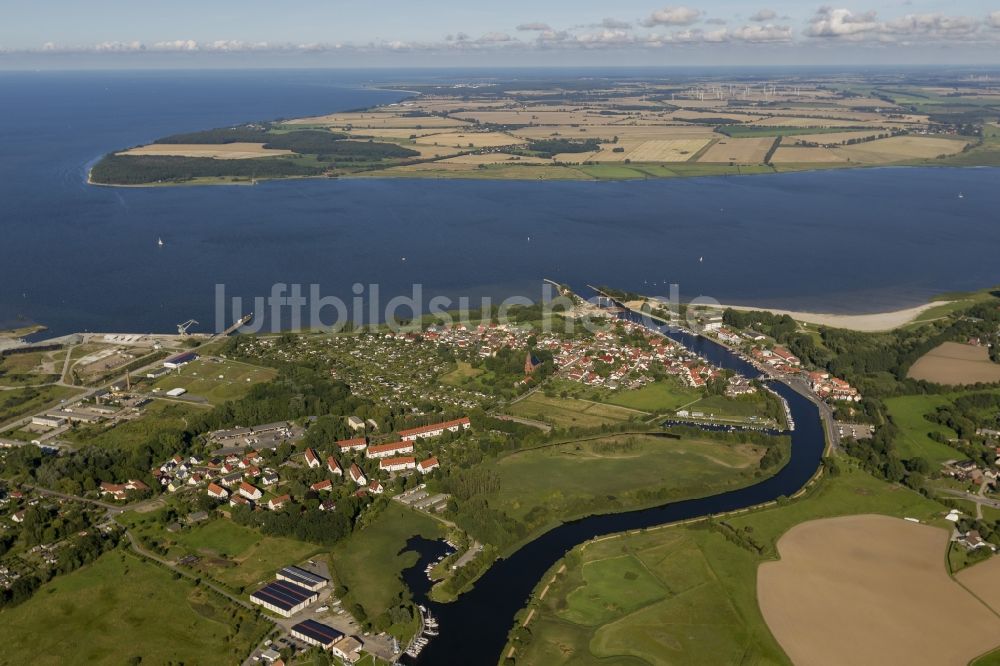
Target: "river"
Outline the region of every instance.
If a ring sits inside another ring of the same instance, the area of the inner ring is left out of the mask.
[[[439,619],[440,633],[412,663],[423,665],[466,664],[492,666],[498,662],[515,614],[526,605],[532,591],[548,569],[573,547],[599,536],[660,525],[750,507],[795,494],[810,480],[820,464],[825,444],[824,429],[817,406],[784,383],[775,382],[772,386],[788,403],[796,428],[789,433],[792,441],[790,460],[777,474],[751,486],[703,498],[674,502],[659,507],[622,513],[594,516],[565,523],[525,545],[508,558],[497,561],[473,588],[451,604],[432,603],[427,597],[429,585],[422,571],[426,565],[441,553],[441,545],[419,540],[412,541],[410,545],[421,553],[420,562],[403,574],[419,604],[423,603]],[[752,365],[728,349],[711,340],[676,329],[646,323],[719,367],[752,377],[760,374]],[[636,321],[642,321],[637,315],[630,315]]]

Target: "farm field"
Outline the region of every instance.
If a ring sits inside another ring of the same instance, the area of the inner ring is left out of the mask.
[[[531,638],[525,644],[517,643],[516,663],[596,666],[606,664],[625,666],[640,663],[662,666],[731,663],[762,665],[792,664],[767,627],[757,601],[756,584],[759,563],[774,557],[777,539],[796,524],[822,517],[863,513],[874,513],[930,519],[943,513],[944,507],[911,491],[876,480],[845,459],[837,459],[842,471],[838,476],[825,478],[805,497],[784,505],[719,519],[730,527],[707,529],[704,524],[649,530],[591,542],[576,548],[563,560],[566,570],[558,574],[541,601],[532,602]],[[720,533],[731,528],[750,535],[763,548],[761,553],[734,544]],[[535,600],[553,577],[549,572],[536,592]],[[937,557],[934,563],[943,568],[943,557]]]
[[[203,157],[221,159],[246,159],[295,154],[291,150],[265,148],[263,143],[253,143],[235,142],[226,144],[152,144],[134,148],[118,153],[120,155],[147,155],[193,157]]]
[[[1000,381],[1000,364],[990,361],[988,349],[984,346],[969,345],[953,342],[945,342],[924,355],[913,364],[908,373],[908,377],[945,385],[963,385],[979,383],[992,383]]]
[[[881,164],[916,159],[931,159],[939,156],[958,153],[968,144],[964,141],[953,139],[916,136],[898,136],[859,144],[834,148],[835,153],[853,162],[869,164]]]
[[[267,625],[254,619],[253,615],[183,580],[173,580],[169,571],[126,554],[111,551],[91,564],[46,584],[28,602],[3,612],[0,632],[4,645],[4,661],[55,666],[68,663],[120,665],[137,656],[143,657],[142,663],[240,663],[262,637]],[[40,630],[45,632],[45,640],[40,640]]]
[[[547,422],[558,428],[585,427],[595,427],[606,424],[629,421],[643,415],[635,411],[622,407],[572,398],[548,397],[540,392],[536,392],[510,406],[507,410],[511,415]]]
[[[832,149],[820,147],[806,147],[781,145],[774,153],[771,161],[775,164],[801,164],[824,163],[846,163],[846,158],[836,153]]]
[[[637,144],[630,141],[621,144],[625,151],[618,153],[612,152],[611,144],[605,145],[601,151],[593,156],[593,160],[601,162],[616,162],[628,160],[632,162],[684,162],[692,158],[692,156],[710,142],[706,139],[661,139],[644,141]]]
[[[717,162],[721,163],[758,164],[763,162],[774,141],[774,137],[740,138],[726,138],[721,139],[710,147],[697,161],[701,163]]]
[[[958,581],[968,589],[973,591],[985,603],[996,612],[1000,612],[1000,557],[990,557],[989,559],[959,571],[955,576]]]
[[[153,390],[163,393],[175,388],[185,388],[188,393],[184,397],[200,397],[213,404],[218,404],[243,397],[253,385],[271,380],[277,375],[277,371],[273,369],[230,360],[217,360],[209,358],[201,358],[184,366],[177,371],[161,378],[153,384]]]
[[[948,575],[942,558],[949,540],[948,530],[884,516],[862,515],[811,521],[794,527],[777,542],[781,561],[762,564],[758,576],[758,594],[763,617],[793,663],[825,665],[886,662],[920,665],[964,664],[999,644],[1000,619]]]
[[[462,148],[476,148],[506,146],[524,143],[524,140],[510,135],[498,132],[448,132],[417,137],[414,141],[418,144],[441,146],[450,146]]]
[[[487,470],[496,474],[497,490],[487,494],[489,505],[521,521],[529,522],[532,528],[538,527],[542,516],[551,520],[564,520],[583,515],[617,510],[684,497],[702,496],[745,485],[758,477],[760,460],[766,449],[762,446],[690,438],[676,439],[650,434],[624,434],[594,437],[510,454],[486,465]]]
[[[138,536],[158,542],[167,550],[167,557],[176,560],[188,555],[195,555],[201,558],[194,568],[239,593],[271,577],[278,568],[303,561],[321,550],[318,546],[292,539],[264,536],[252,529],[241,526],[227,519],[219,518],[171,533],[165,530],[157,513],[144,514],[126,513],[118,521],[128,526]]]
[[[393,502],[381,512],[373,522],[335,546],[330,556],[331,570],[337,582],[347,588],[347,595],[344,601],[345,607],[350,608],[352,604],[360,604],[369,618],[374,618],[398,603],[404,592],[404,585],[400,577],[401,572],[417,562],[417,554],[411,551],[403,552],[409,539],[418,535],[428,539],[445,537],[445,527],[439,521]]]

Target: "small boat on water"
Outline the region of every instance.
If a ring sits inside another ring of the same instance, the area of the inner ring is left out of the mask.
[[[162,248],[165,244],[162,238],[160,237],[158,237],[157,241],[157,245]]]

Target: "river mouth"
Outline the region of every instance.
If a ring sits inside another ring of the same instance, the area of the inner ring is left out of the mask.
[[[466,592],[453,602],[444,604],[430,601],[427,595],[431,585],[422,570],[445,546],[439,542],[411,541],[410,545],[420,554],[419,564],[403,573],[417,602],[426,607],[438,620],[440,631],[416,658],[404,657],[404,662],[411,664],[496,664],[499,660],[515,615],[525,606],[534,588],[549,568],[574,547],[593,538],[624,531],[643,529],[756,506],[794,495],[806,485],[819,467],[826,444],[825,433],[818,406],[784,383],[775,382],[770,385],[788,404],[795,426],[788,434],[792,441],[790,459],[776,474],[750,486],[702,498],[678,501],[655,507],[613,514],[602,514],[563,523],[521,547],[507,558],[499,560]],[[752,377],[760,373],[748,362],[718,343],[682,330],[656,324],[630,313],[627,317],[658,331],[699,354],[715,365]]]

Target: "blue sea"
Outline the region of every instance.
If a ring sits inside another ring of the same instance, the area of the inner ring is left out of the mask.
[[[32,321],[48,325],[52,334],[80,331],[172,331],[178,322],[196,318],[202,332],[215,327],[216,284],[245,299],[270,295],[274,283],[318,284],[322,294],[350,300],[354,284],[377,285],[382,302],[422,284],[424,300],[436,295],[501,298],[517,294],[538,301],[543,277],[574,285],[600,284],[664,295],[670,282],[679,284],[681,300],[707,295],[724,302],[836,312],[867,312],[911,306],[945,291],[978,289],[1000,283],[1000,224],[1000,169],[896,168],[758,176],[615,182],[544,182],[432,181],[385,179],[266,182],[253,187],[104,188],[86,184],[86,168],[104,153],[174,133],[251,121],[354,109],[401,99],[403,95],[377,86],[414,77],[404,72],[279,71],[0,73],[0,326]]]

